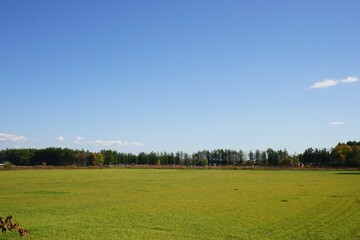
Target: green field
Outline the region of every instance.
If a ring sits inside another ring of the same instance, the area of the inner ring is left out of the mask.
[[[221,170],[178,170],[156,169],[95,169],[91,170],[36,170],[0,171],[1,192],[0,205],[0,217],[12,214],[22,227],[31,229],[31,234],[26,239],[248,239],[360,239],[360,172],[320,171]],[[9,232],[0,236],[0,239],[12,239],[21,237],[16,233]]]

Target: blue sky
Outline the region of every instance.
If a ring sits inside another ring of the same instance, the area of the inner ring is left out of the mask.
[[[172,151],[183,150],[191,153],[198,150],[224,148],[248,150],[272,148],[277,149],[286,148],[290,153],[303,151],[308,147],[330,147],[349,140],[360,140],[360,23],[360,2],[356,0],[298,1],[232,0],[220,1],[203,0],[159,1],[25,1],[3,0],[0,4],[0,149],[19,147],[43,148],[52,146],[94,150],[109,149],[126,152]]]

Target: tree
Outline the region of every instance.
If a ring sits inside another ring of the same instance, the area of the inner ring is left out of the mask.
[[[244,152],[240,149],[238,152],[238,155],[239,165],[243,165],[243,164],[245,160],[245,156]]]
[[[234,165],[236,165],[238,161],[238,155],[236,151],[230,151],[229,155],[230,153],[230,163]]]
[[[253,151],[251,150],[250,149],[248,156],[249,156],[249,160],[252,161],[256,160],[255,159],[255,156]]]
[[[89,159],[90,165],[95,166],[100,166],[104,164],[104,158],[102,154],[100,153],[93,153],[89,155]]]
[[[277,165],[278,165],[277,158],[278,160],[277,152],[270,148],[268,148],[266,152],[267,154],[267,156],[268,162],[270,166]]]
[[[267,158],[266,152],[264,151],[262,151],[260,156],[261,160],[261,164],[262,166],[266,166],[269,165]]]
[[[158,161],[157,157],[158,158],[156,153],[154,152],[150,152],[152,153],[148,154],[148,163],[152,165],[159,165],[161,164],[158,164],[157,159]]]
[[[191,155],[190,155],[187,153],[185,153],[184,156],[184,165],[188,166],[191,165],[192,161]]]
[[[288,160],[289,155],[286,149],[282,150],[278,150],[277,153],[277,165],[289,165],[290,163],[289,158]]]
[[[96,161],[98,165],[103,165],[104,163],[104,158],[102,154],[100,153],[96,153]]]
[[[291,161],[291,164],[293,165],[297,165],[301,162],[300,161],[299,155],[295,154],[290,157]]]
[[[176,162],[176,158],[173,152],[171,152],[167,157],[168,161],[167,161],[169,165],[174,165]]]
[[[140,154],[139,152],[138,159],[138,164],[144,165],[148,164],[148,161],[147,154],[143,152],[141,152]]]
[[[198,151],[197,153],[193,154],[193,160],[195,165],[203,166],[207,166],[208,164],[208,160],[206,151]]]
[[[258,150],[255,150],[255,160],[257,165],[260,165],[261,159],[261,155],[260,150],[256,149]]]
[[[346,162],[348,166],[351,166],[356,167],[360,166],[360,145],[352,145],[351,148],[352,149],[351,154],[348,155],[347,160]]]
[[[347,161],[347,158],[351,156],[352,152],[352,148],[348,145],[344,144],[338,144],[333,150],[331,154],[332,158],[333,164],[338,165],[346,165]]]
[[[118,157],[118,153],[116,151],[110,150],[102,150],[100,153],[103,155],[104,159],[104,165],[113,165],[117,163]]]
[[[349,141],[345,144],[351,146],[356,146],[354,145],[360,146],[360,140],[359,142],[353,141]]]
[[[301,159],[302,163],[307,164],[312,164],[315,160],[314,156],[314,152],[313,148],[309,148],[307,149],[306,149],[302,155]]]
[[[226,149],[207,150],[199,151],[191,155],[182,151],[174,153],[170,152],[157,153],[153,152],[148,153],[142,152],[138,154],[116,152],[112,150],[103,150],[99,153],[82,150],[74,150],[66,148],[26,149],[10,149],[0,150],[0,162],[4,162],[8,161],[15,165],[23,166],[26,165],[39,165],[43,164],[56,166],[67,165],[76,165],[80,166],[93,165],[133,164],[149,164],[154,165],[158,164],[167,165],[171,164],[182,165],[196,165],[200,166],[213,165],[243,165],[244,163],[248,165],[254,165],[254,161],[259,165],[265,166],[294,165],[298,164],[299,162],[314,165],[337,165],[357,167],[360,166],[360,142],[350,141],[345,144],[341,142],[335,147],[330,150],[325,149],[311,148],[306,149],[302,154],[289,155],[286,149],[276,151],[270,148],[265,151],[256,150],[255,153],[251,151],[247,154],[241,150],[237,151]],[[246,161],[248,156],[250,161]]]
[[[131,153],[129,153],[126,155],[127,161],[127,163],[130,164],[138,164],[138,157],[135,155]]]
[[[182,160],[182,157],[181,152],[177,151],[175,154],[175,164],[177,165],[181,164]]]

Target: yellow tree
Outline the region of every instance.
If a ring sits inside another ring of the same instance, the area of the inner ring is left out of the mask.
[[[352,148],[348,145],[344,144],[338,144],[332,151],[332,161],[337,165],[345,165],[352,152]]]

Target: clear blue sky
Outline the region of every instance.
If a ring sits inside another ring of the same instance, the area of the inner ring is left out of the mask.
[[[183,150],[191,153],[197,150],[224,148],[245,150],[287,149],[290,153],[303,151],[308,147],[329,147],[348,140],[360,140],[360,0],[279,1],[249,0],[109,1],[30,1],[1,0],[0,8],[0,149],[19,147],[43,148],[53,146],[94,150],[109,149],[126,152],[172,151]]]

